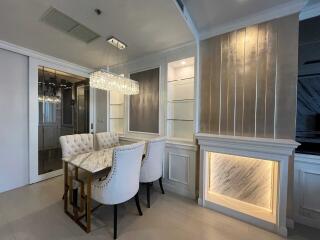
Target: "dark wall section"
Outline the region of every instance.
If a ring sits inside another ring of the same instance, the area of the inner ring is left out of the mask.
[[[296,138],[301,144],[297,150],[299,152],[314,154],[320,154],[320,78],[320,33],[318,30],[320,27],[320,17],[317,17],[309,19],[300,22],[299,41],[299,75],[298,84],[297,127]]]
[[[152,69],[135,73],[130,75],[130,78],[139,82],[139,94],[130,96],[129,128],[130,131],[152,133],[159,133],[159,68]]]

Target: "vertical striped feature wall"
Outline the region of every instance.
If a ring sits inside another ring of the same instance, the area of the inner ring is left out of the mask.
[[[260,24],[251,26],[201,41],[201,73],[200,132],[224,135],[273,138],[295,138],[296,100],[297,75],[298,67],[298,14],[296,14]]]

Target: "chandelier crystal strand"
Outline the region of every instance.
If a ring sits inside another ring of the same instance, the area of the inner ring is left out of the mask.
[[[117,91],[127,95],[132,95],[139,94],[139,84],[138,82],[131,79],[127,78],[108,72],[104,70],[99,70],[90,74],[90,87],[104,90],[109,91]]]

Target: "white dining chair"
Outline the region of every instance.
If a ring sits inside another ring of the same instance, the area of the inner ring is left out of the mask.
[[[148,141],[147,145],[146,154],[145,158],[143,160],[140,175],[140,183],[142,183],[146,184],[147,192],[147,205],[149,209],[150,207],[150,185],[154,182],[158,180],[159,182],[162,194],[164,194],[165,193],[163,188],[162,181],[162,173],[163,161],[165,149],[166,139],[162,137],[163,138],[155,138],[149,141]]]
[[[70,135],[62,136],[59,138],[62,150],[62,158],[66,158],[80,154],[90,152],[94,150],[93,145],[93,135],[91,134],[73,134],[75,135]]]
[[[94,150],[93,141],[93,135],[91,134],[73,134],[75,135],[70,135],[60,136],[60,138],[59,139],[62,151],[62,159],[68,158],[79,154],[84,153],[90,152]],[[68,186],[72,186],[72,179],[75,174],[74,169],[76,169],[69,164],[68,167],[69,182]],[[77,202],[77,189],[75,188],[71,194],[74,197],[73,202]],[[82,177],[81,173],[78,177],[78,178],[82,178]]]
[[[95,134],[96,138],[96,142],[97,148],[98,150],[115,147],[120,145],[119,141],[119,137],[117,133],[111,132],[103,132],[101,133],[97,133]]]
[[[96,201],[102,204],[107,205],[113,205],[114,211],[114,239],[118,238],[117,237],[117,208],[118,204],[125,202],[129,200],[134,197],[135,198],[136,206],[139,212],[139,215],[142,216],[142,212],[140,207],[138,194],[139,188],[139,180],[143,151],[144,153],[145,142],[139,142],[134,144],[121,146],[114,148],[113,153],[113,157],[112,166],[110,172],[105,180],[97,180],[93,181],[92,186],[92,198]]]

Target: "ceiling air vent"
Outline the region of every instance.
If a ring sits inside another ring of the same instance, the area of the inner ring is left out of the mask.
[[[89,43],[94,40],[100,37],[101,36],[97,34],[88,28],[77,22],[70,17],[64,14],[56,9],[52,7],[50,7],[46,12],[41,19],[41,21],[42,21],[49,25],[70,35],[86,43]]]

